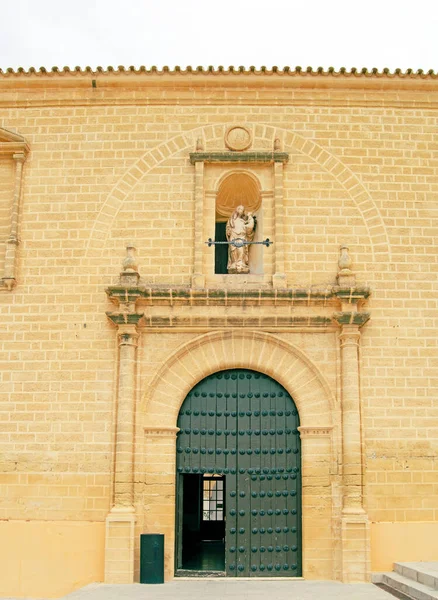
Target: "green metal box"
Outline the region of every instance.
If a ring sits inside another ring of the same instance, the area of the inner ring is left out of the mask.
[[[164,583],[164,534],[140,534],[140,583],[155,584]]]

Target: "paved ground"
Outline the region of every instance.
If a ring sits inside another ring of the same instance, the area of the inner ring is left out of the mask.
[[[67,600],[224,600],[361,600],[394,600],[394,597],[371,584],[344,584],[336,582],[306,581],[280,581],[244,580],[237,581],[231,580],[208,579],[204,580],[177,580],[161,585],[136,584],[126,585],[91,584],[64,597]]]

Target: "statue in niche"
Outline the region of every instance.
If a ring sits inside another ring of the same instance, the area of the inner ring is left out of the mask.
[[[249,273],[249,246],[238,242],[252,242],[255,234],[256,220],[252,212],[245,213],[245,207],[239,204],[235,209],[228,221],[226,225],[226,235],[228,242],[236,241],[236,244],[229,244],[228,249],[228,260],[227,269],[229,274],[244,274]]]

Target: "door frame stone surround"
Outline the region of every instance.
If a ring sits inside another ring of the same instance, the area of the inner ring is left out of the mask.
[[[145,531],[165,533],[165,579],[172,579],[174,571],[176,440],[178,412],[189,390],[205,377],[223,369],[244,368],[262,372],[279,382],[294,399],[300,415],[300,433],[302,448],[303,506],[303,577],[311,579],[340,579],[346,582],[368,581],[370,576],[369,555],[369,523],[363,507],[359,360],[360,328],[370,317],[359,309],[369,294],[368,289],[356,287],[350,277],[348,287],[339,284],[323,294],[297,290],[258,290],[247,295],[242,291],[152,289],[139,283],[139,273],[130,267],[122,272],[119,283],[106,291],[118,308],[106,314],[118,329],[119,342],[114,485],[114,503],[107,519],[105,577],[107,582],[128,583],[134,580],[134,564],[139,562],[135,528],[136,515],[141,514]],[[244,312],[226,329],[209,330],[209,323],[192,314],[187,331],[201,322],[207,332],[196,336],[168,357],[139,401],[144,433],[144,476],[154,481],[152,496],[145,495],[146,506],[134,506],[134,422],[137,363],[137,337],[147,331],[178,331],[168,309],[178,304],[194,307],[216,304],[215,315],[230,305],[245,307],[252,302],[259,310],[259,326],[245,327]],[[264,325],[274,312],[291,303],[306,305],[309,315],[290,322],[287,332],[307,330],[319,335],[337,331],[340,357],[340,402],[319,369],[303,350],[279,337],[278,333],[285,330],[281,314],[276,315],[277,327]],[[144,312],[146,306],[160,306],[163,313],[158,323],[148,319]]]

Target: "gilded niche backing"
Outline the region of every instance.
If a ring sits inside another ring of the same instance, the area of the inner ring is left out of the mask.
[[[216,199],[216,221],[226,221],[234,211],[237,205],[243,204],[247,212],[255,213],[260,209],[261,203],[261,192],[258,180],[250,173],[243,171],[233,172],[223,178],[220,184]]]

